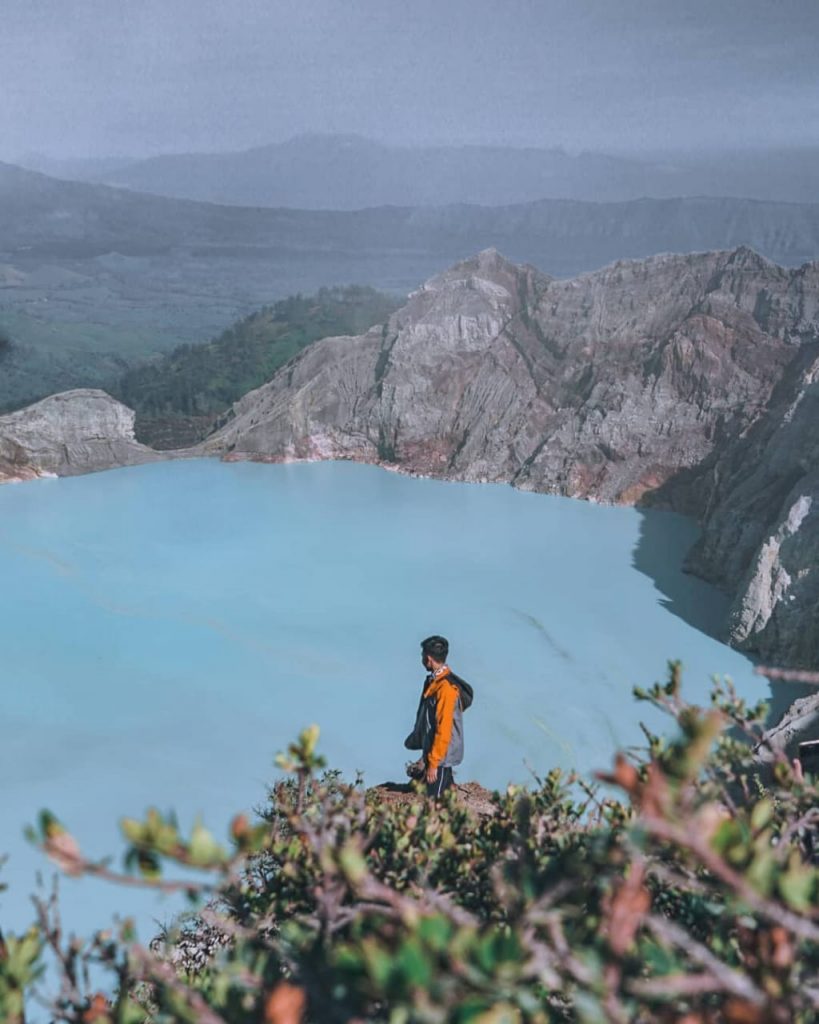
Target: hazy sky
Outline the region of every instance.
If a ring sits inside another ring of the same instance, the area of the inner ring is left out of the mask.
[[[290,0],[0,0],[0,158],[38,150],[54,157],[242,148],[284,139],[299,132],[354,132],[389,142],[481,142],[599,149],[819,143],[819,0]]]

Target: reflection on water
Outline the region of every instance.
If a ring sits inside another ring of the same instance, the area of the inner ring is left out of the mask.
[[[661,604],[692,627],[712,637],[718,637],[723,630],[729,602],[728,596],[699,578],[679,571],[685,557],[699,536],[700,530],[694,521],[667,511],[635,510],[639,518],[639,535],[633,554],[634,567],[649,577],[663,596]]]
[[[649,577],[663,596],[660,603],[687,624],[711,637],[719,638],[724,632],[730,601],[729,596],[698,578],[680,571],[680,566],[701,532],[695,522],[670,512],[639,509],[640,523],[638,540],[633,553],[633,567]],[[797,699],[815,694],[815,686],[775,680],[770,683],[770,692],[765,694],[768,704],[767,727],[774,726]]]

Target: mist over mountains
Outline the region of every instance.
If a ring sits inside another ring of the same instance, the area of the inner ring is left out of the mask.
[[[169,154],[133,161],[123,158],[60,161],[34,155],[19,161],[29,168],[58,176],[109,184],[149,193],[232,205],[347,210],[386,205],[418,206],[472,203],[494,206],[529,202],[549,198],[611,202],[643,198],[668,198],[684,196],[731,196],[781,201],[813,202],[819,199],[819,147],[637,156],[584,152],[573,155],[560,148],[520,148],[496,146],[390,146],[356,135],[305,134],[283,141],[238,152]]]
[[[725,197],[642,199],[609,203],[550,199],[492,207],[463,203],[432,207],[386,206],[354,210],[271,209],[228,206],[140,193],[91,183],[60,180],[0,162],[0,252],[7,259],[92,258],[112,253],[134,257],[158,255],[175,246],[202,246],[201,255],[235,253],[244,248],[269,252],[272,246],[298,253],[334,253],[350,255],[370,250],[435,254],[446,262],[491,245],[501,247],[517,261],[529,260],[550,274],[564,276],[594,269],[617,258],[641,258],[662,251],[695,251],[747,245],[783,265],[796,265],[819,255],[819,204],[774,202]],[[393,275],[395,288],[414,287],[424,275],[407,279]],[[390,286],[386,280],[367,282],[377,286]],[[314,286],[337,283],[317,279]]]
[[[12,408],[66,387],[105,386],[127,368],[185,343],[207,341],[238,319],[284,296],[336,285],[363,284],[400,296],[471,252],[494,247],[557,278],[593,270],[619,259],[642,258],[659,253],[733,249],[744,244],[786,267],[819,258],[819,205],[708,197],[634,200],[608,203],[550,199],[494,207],[463,203],[438,206],[389,206],[333,211],[240,207],[164,197],[85,182],[65,181],[0,163],[0,331],[11,343],[0,356],[0,408]]]

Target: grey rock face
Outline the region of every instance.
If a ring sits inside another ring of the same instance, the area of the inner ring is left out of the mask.
[[[234,407],[234,419],[205,445],[213,453],[277,459],[343,457],[391,463],[407,471],[468,480],[506,480],[522,487],[617,502],[633,502],[681,470],[701,464],[722,434],[739,432],[757,419],[803,334],[819,331],[819,267],[810,275],[782,270],[749,251],[657,257],[643,262],[625,262],[567,281],[552,280],[532,268],[514,266],[491,249],[427,282],[385,326],[357,339],[337,338],[320,342]]]
[[[768,662],[805,667],[819,666],[819,343],[807,344],[779,387],[769,410],[753,429],[727,446],[707,469],[706,508],[703,537],[689,557],[689,568],[724,587],[735,595],[725,637],[736,645],[759,654]]]
[[[763,543],[752,561],[746,585],[733,615],[733,634],[740,643],[752,635],[761,633],[769,624],[776,610],[795,582],[783,564],[783,547],[787,550],[788,543],[798,533],[811,509],[813,498],[804,494],[800,494],[774,532]],[[810,568],[805,568],[804,575],[810,574]]]
[[[765,734],[764,741],[757,746],[756,753],[758,760],[763,763],[772,764],[780,752],[791,758],[799,756],[799,744],[806,739],[816,739],[819,728],[819,694],[814,693],[794,699],[781,719]]]
[[[45,475],[67,476],[154,460],[162,456],[135,441],[133,429],[135,413],[100,390],[75,390],[52,396],[24,409],[0,417],[0,482],[27,479]]]
[[[811,353],[819,347],[819,263],[788,272],[742,247],[734,252],[660,256],[641,262],[625,262],[566,281],[554,280],[527,266],[514,266],[491,249],[427,282],[386,325],[361,337],[328,339],[315,345],[234,407],[232,420],[204,444],[203,451],[228,457],[270,460],[345,458],[388,464],[408,472],[465,480],[509,481],[522,488],[624,503],[654,500],[706,519],[705,539],[691,558],[691,566],[737,594],[729,628],[731,640],[748,648],[774,651],[780,663],[816,662],[819,646],[800,629],[807,609],[815,609],[819,574],[810,570],[819,548],[813,525],[819,513],[819,496],[811,470],[819,430],[819,394],[813,395]]]

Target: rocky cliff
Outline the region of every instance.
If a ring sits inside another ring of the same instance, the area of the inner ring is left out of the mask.
[[[702,469],[700,483],[706,503],[703,511],[704,529],[701,539],[688,558],[689,569],[718,584],[735,595],[725,635],[734,645],[759,653],[767,662],[783,662],[808,667],[819,667],[819,341],[806,344],[779,385],[768,410],[753,428],[719,451]]]
[[[76,390],[54,395],[22,410],[0,417],[0,482],[29,479],[46,475],[66,476],[154,460],[160,457],[156,452],[136,442],[133,430],[135,413],[100,390]]]
[[[427,282],[387,324],[360,337],[327,339],[311,348],[234,406],[232,419],[205,444],[204,451],[229,457],[272,460],[347,458],[393,465],[405,471],[464,480],[508,481],[523,488],[617,502],[658,501],[705,518],[705,538],[691,559],[692,567],[737,593],[729,631],[734,642],[792,660],[815,662],[819,654],[819,634],[810,642],[798,629],[806,608],[816,609],[816,581],[810,571],[813,523],[811,423],[817,424],[813,358],[819,345],[819,263],[788,272],[742,247],[732,252],[662,256],[639,262],[624,262],[569,280],[554,280],[527,266],[514,266],[491,249]],[[800,634],[792,658],[785,649]]]
[[[512,265],[491,249],[424,284],[388,323],[357,338],[326,339],[308,350],[265,385],[236,403],[232,420],[206,444],[210,452],[277,459],[339,457],[391,463],[407,471],[459,479],[510,481],[521,487],[609,501],[633,502],[685,468],[700,465],[716,445],[740,434],[758,418],[802,342],[819,331],[819,265],[800,272],[785,271],[748,251],[657,257],[641,262],[624,262],[569,280],[552,280],[530,267]]]

